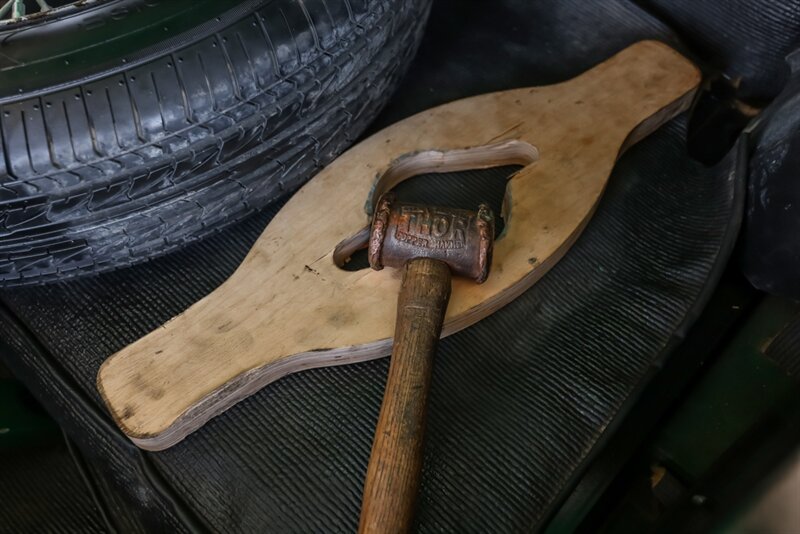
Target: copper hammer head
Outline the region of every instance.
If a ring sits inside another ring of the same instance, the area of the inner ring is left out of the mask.
[[[464,210],[398,202],[392,192],[382,195],[374,212],[370,234],[368,254],[370,265],[373,269],[380,270],[385,266],[400,268],[408,261],[417,258],[427,258],[439,260],[447,264],[453,274],[472,279],[478,283],[484,282],[489,275],[494,237],[494,219],[491,209],[482,203],[476,211]]]

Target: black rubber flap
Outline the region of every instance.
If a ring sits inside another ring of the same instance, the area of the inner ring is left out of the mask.
[[[782,93],[761,116],[753,134],[753,149],[749,165],[747,216],[744,234],[743,263],[745,273],[752,284],[758,288],[776,295],[800,299],[800,50],[789,56],[789,62],[792,68],[792,77]]]
[[[420,531],[527,531],[541,524],[599,444],[702,305],[728,255],[740,220],[742,182],[734,153],[711,169],[691,161],[685,153],[686,116],[675,120],[635,147],[619,161],[600,207],[582,237],[560,263],[531,290],[498,313],[441,343],[435,366],[418,522]],[[276,210],[276,206],[217,236],[146,265],[72,283],[2,292],[2,298],[19,323],[6,318],[0,325],[19,354],[8,363],[26,380],[84,450],[106,468],[134,505],[147,513],[151,524],[193,523],[216,531],[353,532],[358,522],[361,490],[387,369],[387,360],[308,371],[279,380],[218,418],[174,448],[158,453],[140,453],[127,443],[102,411],[93,380],[100,364],[108,355],[137,339],[212,290],[232,272]],[[568,79],[642,37],[672,39],[666,27],[637,7],[623,2],[574,2],[438,2],[419,59],[381,124],[437,103],[478,92]]]

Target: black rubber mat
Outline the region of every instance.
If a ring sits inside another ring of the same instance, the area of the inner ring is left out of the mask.
[[[541,282],[503,310],[441,344],[434,373],[418,526],[420,531],[526,531],[538,527],[576,481],[583,468],[702,307],[728,257],[740,223],[744,184],[736,150],[712,168],[690,160],[685,147],[687,116],[681,116],[632,149],[619,162],[596,216],[571,251]],[[5,307],[0,333],[18,352],[8,363],[66,428],[90,460],[102,466],[151,528],[178,530],[194,527],[216,531],[349,532],[357,525],[362,484],[387,368],[387,360],[309,371],[279,380],[218,418],[174,448],[158,453],[140,453],[117,431],[102,408],[93,382],[99,365],[109,355],[143,335],[215,288],[232,272],[277,209],[277,205],[231,229],[183,251],[137,267],[71,283],[4,291],[0,295]],[[436,2],[429,29],[416,63],[378,124],[385,124],[431,105],[483,91],[559,81],[575,75],[642,37],[679,42],[667,25],[631,2],[491,2]]]
[[[65,445],[63,443],[41,448],[0,452],[0,533],[45,532],[73,532],[94,533],[107,532],[108,528],[85,480]]]

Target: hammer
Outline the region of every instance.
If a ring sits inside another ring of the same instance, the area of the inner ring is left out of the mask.
[[[478,212],[397,202],[394,193],[387,193],[380,198],[373,216],[368,245],[369,262],[373,269],[380,270],[385,266],[404,269],[398,301],[394,340],[385,392],[377,425],[366,477],[359,528],[360,533],[395,533],[408,531],[411,525],[421,472],[426,408],[433,361],[451,291],[451,274],[468,278],[480,284],[487,279],[491,261],[494,233],[493,213],[485,204],[479,205]]]

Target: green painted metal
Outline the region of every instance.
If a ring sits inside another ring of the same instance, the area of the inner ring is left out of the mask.
[[[622,408],[627,411],[619,428],[612,431],[607,442],[597,456],[591,460],[583,477],[554,514],[545,530],[545,534],[558,534],[580,530],[580,526],[594,528],[593,521],[602,521],[612,508],[618,507],[619,496],[611,496],[620,490],[610,487],[623,469],[651,443],[659,422],[683,397],[690,388],[693,377],[703,372],[705,361],[711,360],[725,345],[740,323],[748,317],[762,297],[737,273],[728,273],[723,277],[701,315],[689,333],[630,408]],[[640,493],[649,491],[649,481],[636,481],[643,484],[634,490]],[[623,529],[618,532],[637,532],[637,529]]]
[[[652,435],[638,448],[624,453],[623,464],[635,455],[638,474],[648,465],[663,464],[679,485],[694,486],[704,479],[715,469],[730,450],[748,436],[775,410],[795,410],[800,398],[800,385],[763,354],[771,341],[800,310],[800,304],[783,299],[759,296],[737,322],[731,324],[730,339],[709,352],[702,360],[711,362],[682,397],[676,396],[672,413],[659,423],[654,422]],[[587,475],[598,480],[582,481],[545,530],[549,534],[572,532],[579,528],[595,528],[603,524],[603,531],[614,533],[638,532],[652,527],[664,518],[653,507],[658,505],[650,494],[650,483],[645,476],[637,475],[627,482],[633,485],[623,490],[621,485],[612,490],[615,495],[605,495],[610,480],[617,475],[620,466],[606,462],[600,468],[588,470]],[[702,335],[703,329],[711,328],[701,319],[690,336]],[[717,318],[724,313],[715,305],[710,305],[707,311]],[[672,369],[672,376],[679,382],[681,367]],[[585,520],[590,515],[601,524],[589,525]],[[603,496],[605,511],[594,509]],[[685,372],[692,374],[694,369],[690,365]],[[740,303],[733,299],[737,309]]]
[[[0,452],[15,449],[40,446],[45,443],[61,439],[61,431],[57,425],[33,399],[24,387],[17,381],[10,379],[0,379]]]
[[[654,456],[684,480],[690,482],[699,480],[730,447],[770,411],[787,404],[800,393],[800,385],[763,355],[763,351],[789,320],[800,311],[800,304],[770,296],[758,307],[739,333],[722,353],[719,359],[685,401],[679,411],[664,425],[655,440]]]
[[[800,310],[800,303],[774,297],[765,297],[689,393],[642,450],[642,460],[666,467],[669,476],[674,476],[683,491],[714,487],[713,479],[723,473],[730,477],[742,477],[746,480],[757,480],[770,453],[763,448],[776,449],[775,436],[764,435],[758,450],[764,454],[744,458],[731,453],[744,444],[753,449],[755,432],[764,428],[764,421],[775,422],[775,414],[782,414],[789,421],[800,407],[800,383],[766,357],[764,351],[785,326]],[[664,513],[656,502],[647,486],[630,486],[618,499],[601,531],[611,533],[655,531],[671,522],[676,526],[703,516],[679,517],[668,514],[691,514],[693,510],[679,507]],[[736,510],[731,509],[729,518],[719,517],[712,531],[723,533],[742,532],[735,527]],[[699,507],[708,497],[715,501],[731,496],[724,482],[718,482],[716,493],[693,496],[692,504]],[[782,435],[788,430],[776,428],[776,432]]]
[[[34,13],[45,13],[53,8],[44,0],[36,0],[36,4],[39,10],[28,13],[25,0],[9,0],[0,7],[0,19],[9,16],[9,20],[15,21],[27,15]]]

